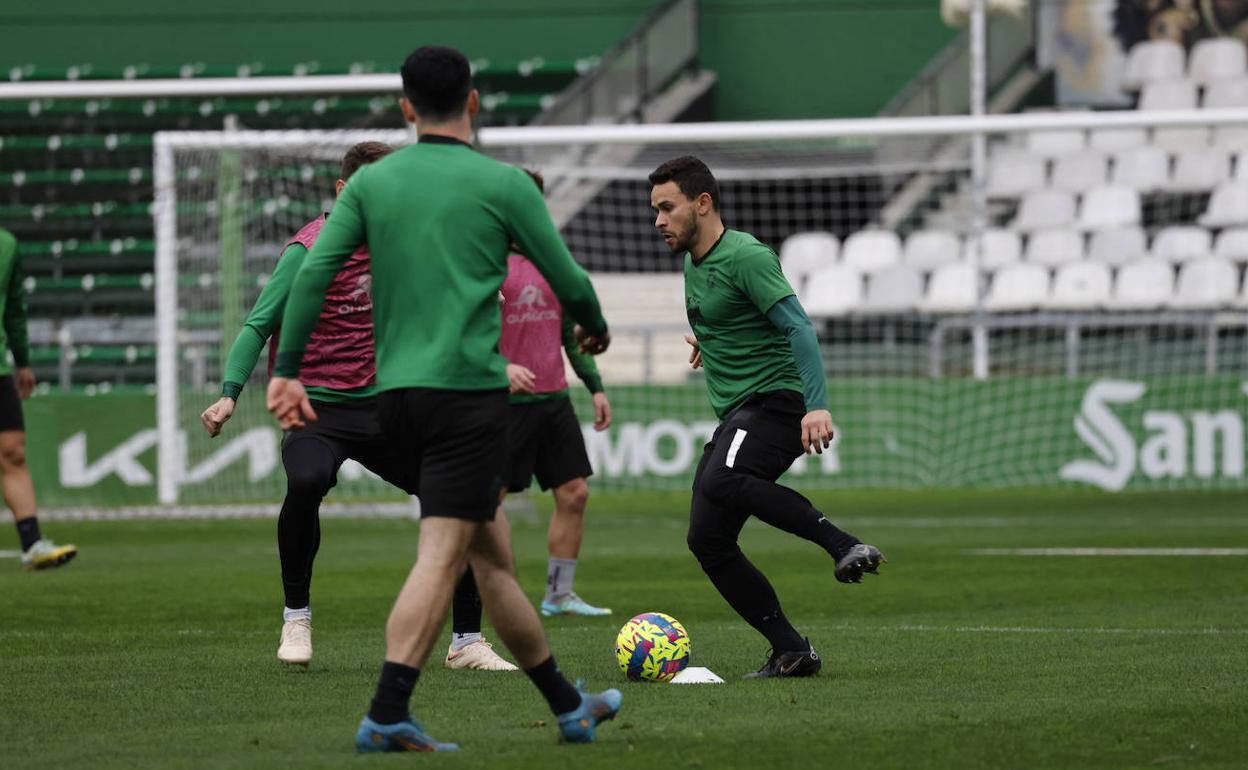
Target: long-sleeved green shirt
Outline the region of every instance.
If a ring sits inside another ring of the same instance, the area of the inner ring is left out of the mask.
[[[508,386],[504,359],[498,351],[501,322],[496,296],[506,274],[510,243],[518,244],[547,280],[569,315],[594,335],[605,333],[606,323],[588,275],[573,260],[550,217],[540,191],[523,171],[480,154],[464,143],[447,137],[424,135],[421,141],[360,169],[352,176],[294,281],[281,323],[283,331],[274,372],[276,376],[295,377],[329,282],[358,244],[369,243],[378,391],[414,387],[460,390],[504,389]]]
[[[23,287],[23,275],[15,236],[6,230],[0,229],[0,311],[3,327],[0,338],[0,353],[6,347],[11,351],[15,367],[22,368],[29,366],[30,353],[27,326],[27,313]],[[0,376],[13,373],[6,356],[0,355]]]

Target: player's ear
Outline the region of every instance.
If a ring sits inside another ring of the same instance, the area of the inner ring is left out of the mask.
[[[468,95],[466,105],[467,113],[470,120],[475,118],[479,111],[480,107],[480,95],[478,89],[472,88]]]
[[[417,115],[411,102],[405,97],[400,97],[399,102],[400,108],[404,118],[407,123],[417,123]]]
[[[335,183],[335,196],[340,195],[342,191],[346,185],[346,180],[342,179],[337,179]]]
[[[699,194],[695,201],[697,213],[701,216],[708,215],[714,208],[714,203],[710,193],[704,192]]]

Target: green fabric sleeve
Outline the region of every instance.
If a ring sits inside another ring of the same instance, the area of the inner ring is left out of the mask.
[[[224,371],[222,395],[237,399],[256,364],[265,343],[277,330],[294,278],[309,251],[301,244],[295,243],[286,248],[279,258],[273,273],[258,297],[228,353]]]
[[[807,411],[827,409],[828,402],[825,377],[817,335],[810,320],[796,297],[790,294],[774,304],[767,312],[767,316],[773,325],[784,333],[790,344],[803,387],[803,395]]]
[[[600,335],[607,331],[607,326],[596,294],[587,274],[573,259],[550,216],[545,201],[537,187],[523,171],[517,168],[502,198],[507,223],[511,229],[510,234],[522,253],[529,258],[545,278],[569,315],[592,335]]]
[[[24,368],[30,366],[30,353],[27,326],[27,311],[23,286],[24,275],[19,254],[15,243],[5,305],[4,309],[3,324],[9,347],[12,353],[15,367]]]
[[[743,254],[736,262],[736,277],[738,285],[759,311],[765,314],[779,301],[795,293],[781,269],[778,257],[769,249],[761,245]]]
[[[580,351],[575,335],[575,322],[565,313],[562,320],[562,339],[565,352],[574,371],[587,388],[591,394],[604,392],[604,386],[593,356]]]
[[[364,220],[356,192],[370,168],[366,167],[358,170],[339,196],[316,241],[293,280],[281,322],[282,334],[273,372],[276,377],[297,378],[305,348],[321,312],[327,288],[350,256],[366,239]]]

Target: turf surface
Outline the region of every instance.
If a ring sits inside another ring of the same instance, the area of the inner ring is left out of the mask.
[[[826,664],[818,679],[744,682],[737,677],[763,663],[767,644],[730,613],[684,549],[683,496],[622,495],[595,499],[576,587],[587,600],[616,608],[611,619],[550,619],[546,625],[561,667],[597,687],[622,686],[625,709],[592,746],[559,747],[546,708],[522,675],[443,670],[439,643],[412,704],[433,735],[465,747],[457,757],[354,756],[351,737],[369,697],[382,654],[382,625],[415,548],[417,526],[398,520],[327,520],[314,589],[316,659],[308,672],[285,672],[275,658],[281,603],[272,521],[237,520],[44,524],[49,536],[81,546],[80,559],[57,572],[21,573],[14,558],[0,559],[0,768],[398,767],[433,762],[449,767],[784,767],[1011,768],[1244,767],[1248,741],[1248,557],[1040,557],[971,555],[969,549],[1035,547],[1248,547],[1248,495],[1109,495],[1026,492],[824,494],[816,501],[851,530],[882,548],[891,559],[882,576],[852,588],[835,583],[828,560],[813,545],[751,523],[742,546],[772,578],[792,620],[813,639]],[[672,613],[690,629],[694,662],[724,675],[727,685],[686,687],[623,683],[611,650],[616,630],[629,614],[651,610]],[[521,580],[535,598],[544,580],[544,515],[515,522]],[[16,549],[15,535],[5,534],[0,549]]]

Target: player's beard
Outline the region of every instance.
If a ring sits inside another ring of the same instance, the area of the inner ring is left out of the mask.
[[[697,237],[698,231],[698,225],[696,219],[692,217],[687,223],[673,239],[670,249],[672,254],[679,254],[690,250]]]

